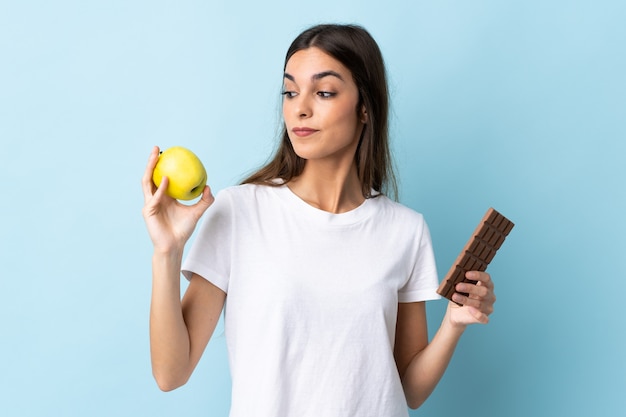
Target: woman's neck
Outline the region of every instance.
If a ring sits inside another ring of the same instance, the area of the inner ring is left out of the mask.
[[[312,206],[324,211],[337,214],[350,211],[361,205],[365,200],[357,173],[356,164],[352,163],[349,167],[342,169],[335,166],[331,167],[317,161],[307,161],[302,174],[290,181],[287,185],[293,193]]]

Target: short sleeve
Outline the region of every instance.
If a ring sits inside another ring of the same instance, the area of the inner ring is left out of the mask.
[[[212,283],[223,291],[228,292],[231,263],[233,219],[234,212],[231,208],[231,199],[227,190],[222,190],[217,195],[214,202],[203,215],[200,226],[182,265],[181,272],[189,281],[193,273],[197,274]]]
[[[416,245],[414,257],[414,262],[410,276],[406,284],[399,290],[398,297],[398,301],[403,303],[433,300],[441,298],[436,291],[438,287],[438,277],[430,233],[427,225],[422,217],[420,226],[417,230]]]

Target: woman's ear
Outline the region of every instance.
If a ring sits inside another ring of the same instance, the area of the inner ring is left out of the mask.
[[[360,119],[361,123],[366,124],[368,121],[367,111],[364,106],[361,109],[361,115]]]

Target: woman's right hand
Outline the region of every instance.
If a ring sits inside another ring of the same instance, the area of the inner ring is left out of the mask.
[[[199,219],[209,206],[213,203],[214,199],[209,186],[206,186],[199,201],[192,205],[186,205],[179,202],[165,193],[169,182],[168,177],[163,177],[160,187],[156,187],[152,179],[154,169],[159,157],[159,148],[155,146],[152,151],[142,180],[142,185],[144,196],[144,205],[142,212],[152,242],[156,251],[181,250],[193,232]]]

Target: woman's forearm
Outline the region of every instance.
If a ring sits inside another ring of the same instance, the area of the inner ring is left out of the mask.
[[[448,318],[449,310],[445,316],[439,329],[429,344],[411,360],[403,378],[403,386],[409,407],[414,409],[419,407],[430,395],[433,391],[443,375],[451,359],[460,338],[465,329],[465,326],[453,325]]]
[[[153,374],[160,388],[166,391],[172,390],[185,383],[189,376],[190,350],[189,334],[183,317],[180,288],[180,270],[182,259],[182,249],[160,253],[155,251],[152,262],[153,276],[152,294],[150,314],[150,337],[151,357]]]

